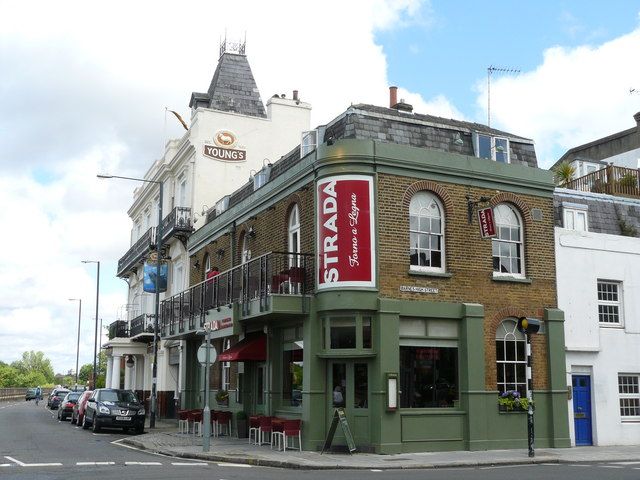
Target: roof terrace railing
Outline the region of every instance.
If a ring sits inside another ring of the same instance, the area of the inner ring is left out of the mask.
[[[581,191],[614,195],[636,198],[640,198],[640,169],[634,169],[610,165],[602,169],[588,174],[560,185],[560,187]]]

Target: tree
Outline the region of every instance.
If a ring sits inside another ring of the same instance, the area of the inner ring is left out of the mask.
[[[19,378],[20,374],[16,369],[6,364],[2,364],[4,365],[0,365],[0,387],[6,388],[7,387],[14,387],[19,386]]]
[[[45,378],[47,383],[54,382],[54,372],[50,360],[44,357],[44,353],[40,351],[36,352],[32,351],[27,352],[23,352],[22,359],[14,362],[10,365],[14,368],[21,374],[25,375],[31,372],[40,372]]]
[[[96,388],[102,388],[105,386],[106,368],[107,359],[105,351],[101,351],[98,356],[97,368],[96,377]],[[93,379],[93,363],[87,363],[80,368],[78,377],[80,382],[84,385],[88,382],[90,383]]]
[[[556,185],[562,185],[567,183],[572,180],[575,174],[576,170],[574,166],[565,161],[563,161],[553,169]]]

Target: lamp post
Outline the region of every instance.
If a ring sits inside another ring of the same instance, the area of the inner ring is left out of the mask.
[[[94,345],[93,365],[92,382],[92,388],[95,389],[96,388],[97,368],[96,364],[97,348],[98,331],[99,293],[100,271],[100,261],[90,260],[82,260],[82,263],[93,263],[97,264],[97,271],[96,294],[96,303],[95,322]]]
[[[156,230],[156,273],[155,296],[154,332],[153,347],[152,380],[149,428],[155,428],[155,424],[157,400],[157,359],[158,347],[157,342],[160,305],[160,268],[162,245],[162,227],[163,187],[163,183],[160,181],[129,177],[112,175],[99,175],[97,177],[103,179],[109,179],[114,178],[157,184],[159,188],[158,223]]]
[[[80,331],[81,323],[81,313],[82,299],[70,298],[69,301],[79,301],[78,316],[78,323],[77,346],[76,364],[75,373],[75,390],[77,391],[78,387],[78,383],[79,353]]]

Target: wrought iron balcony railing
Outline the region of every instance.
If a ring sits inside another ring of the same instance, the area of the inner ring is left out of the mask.
[[[243,314],[247,313],[250,302],[259,299],[261,308],[266,308],[269,297],[273,295],[306,295],[312,293],[314,288],[314,256],[310,254],[279,252],[271,252],[263,255],[223,272],[163,301],[161,307],[161,331],[163,335],[174,335],[204,327],[206,312],[212,309],[237,303],[241,304]]]
[[[117,276],[122,276],[134,267],[137,263],[143,259],[151,246],[155,244],[155,228],[149,228],[127,252],[118,262],[118,267]]]
[[[118,320],[109,325],[109,332],[108,334],[109,340],[113,340],[115,338],[128,338],[129,336],[128,321]]]
[[[176,207],[163,219],[162,228],[163,242],[172,236],[186,236],[194,231],[191,216],[191,208],[187,207]]]
[[[142,334],[148,334],[153,336],[153,321],[154,315],[141,314],[135,318],[130,321],[130,337],[132,338],[138,336]]]
[[[564,188],[575,190],[637,198],[640,198],[640,169],[635,169],[620,167],[610,165],[602,169],[570,181],[560,186]]]

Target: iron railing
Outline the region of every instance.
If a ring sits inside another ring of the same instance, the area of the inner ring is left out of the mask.
[[[570,181],[560,186],[562,187],[574,190],[623,196],[627,197],[640,198],[640,169],[634,169],[610,165],[602,169]]]
[[[117,276],[120,276],[129,270],[132,269],[135,264],[140,261],[149,249],[151,245],[155,245],[155,228],[152,227],[145,232],[127,252],[124,256],[119,259],[118,264]]]
[[[143,333],[148,333],[153,334],[153,320],[154,316],[152,315],[142,314],[131,320],[130,325],[130,337],[134,337]]]
[[[260,310],[267,310],[269,297],[273,295],[306,295],[312,293],[314,288],[314,255],[284,252],[272,252],[260,256],[201,282],[163,301],[161,308],[162,322],[161,333],[170,336],[204,327],[206,312],[212,309],[237,303],[241,305],[243,315],[248,314],[251,301],[259,300]]]
[[[113,340],[115,338],[129,338],[128,321],[118,320],[109,325],[109,340]]]
[[[177,233],[189,233],[194,230],[192,225],[191,216],[191,208],[187,207],[176,207],[163,219],[162,226],[162,231],[163,241]]]

